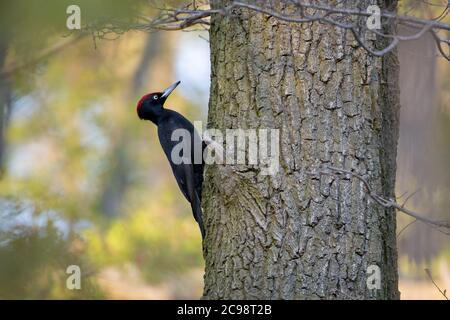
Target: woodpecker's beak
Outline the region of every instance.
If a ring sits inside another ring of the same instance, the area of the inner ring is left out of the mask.
[[[176,82],[166,89],[164,91],[162,95],[161,94],[161,98],[167,98],[175,88],[179,85],[181,81],[178,81]]]

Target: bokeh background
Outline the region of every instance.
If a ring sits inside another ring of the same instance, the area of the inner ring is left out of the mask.
[[[74,33],[66,29],[66,7],[70,4],[80,5],[83,25],[101,29],[103,21],[117,21],[122,25],[132,25],[135,15],[154,16],[157,10],[144,1],[54,1],[41,2],[3,0],[0,5],[0,247],[0,299],[161,299],[200,298],[203,286],[203,264],[200,234],[191,214],[189,206],[179,191],[158,141],[154,124],[138,120],[135,102],[145,93],[162,90],[176,80],[183,81],[168,101],[168,105],[192,120],[206,120],[210,77],[208,32],[204,31],[179,32],[146,32],[131,30],[122,34]],[[450,218],[450,63],[437,56],[431,39],[426,37],[399,47],[401,71],[400,77],[402,109],[398,160],[397,193],[400,202],[414,193],[407,203],[410,208],[435,218]],[[404,299],[443,299],[423,269],[429,269],[435,282],[442,288],[450,289],[450,236],[399,213],[398,227],[400,290]],[[76,264],[82,268],[82,290],[66,289],[66,267]],[[424,11],[422,1],[409,1],[401,9],[425,16],[433,16],[443,10],[441,6],[427,6]],[[177,5],[179,1],[163,1],[160,5]],[[436,4],[447,3],[435,0]]]

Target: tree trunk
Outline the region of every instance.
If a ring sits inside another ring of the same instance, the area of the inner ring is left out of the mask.
[[[5,160],[5,144],[6,146],[5,137],[5,129],[7,122],[8,108],[11,104],[11,90],[8,77],[0,73],[0,177],[2,177],[4,172]],[[6,57],[7,53],[7,40],[0,35],[0,71],[3,70]]]
[[[229,15],[215,15],[211,20],[210,37],[212,74],[208,127],[224,130],[230,128],[252,129],[275,128],[280,130],[280,166],[276,176],[262,176],[254,167],[242,165],[226,165],[226,172],[216,165],[206,166],[203,203],[207,236],[203,247],[206,264],[204,298],[209,299],[394,299],[399,297],[397,282],[396,224],[395,211],[381,207],[370,199],[362,183],[352,178],[327,175],[314,176],[308,173],[326,165],[352,170],[362,175],[381,196],[394,197],[399,104],[397,53],[388,54],[382,58],[374,57],[358,46],[352,37],[341,29],[323,24],[293,24],[243,9],[236,9]],[[366,284],[368,278],[367,267],[377,265],[381,272],[381,288],[369,290]],[[365,10],[373,1],[355,1],[346,2],[346,6]],[[385,45],[381,39],[365,39],[376,49]],[[212,8],[224,6],[227,1],[212,1]],[[291,9],[277,2],[277,9],[287,12]],[[393,32],[393,27],[385,27],[381,32]],[[396,4],[389,1],[390,9],[395,9]]]

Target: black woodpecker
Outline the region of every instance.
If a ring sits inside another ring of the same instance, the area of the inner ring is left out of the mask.
[[[144,95],[139,101],[137,105],[137,114],[140,119],[152,121],[158,128],[157,130],[160,143],[167,157],[179,187],[183,194],[190,203],[194,217],[200,228],[202,239],[205,237],[205,233],[202,216],[201,199],[204,163],[202,155],[206,145],[202,140],[191,122],[177,112],[169,109],[164,108],[164,103],[173,90],[180,84],[180,80],[161,92],[157,92]],[[172,133],[178,129],[184,129],[189,133],[190,143],[186,146],[190,147],[190,155],[184,155],[181,149],[180,155],[190,159],[190,161],[175,161],[172,158],[172,149],[181,142],[172,140]],[[200,157],[197,155],[198,160],[193,158],[196,151],[201,152]],[[194,146],[201,142],[200,149]]]

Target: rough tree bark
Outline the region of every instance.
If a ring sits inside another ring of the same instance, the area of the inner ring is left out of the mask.
[[[382,208],[370,200],[361,182],[350,178],[325,175],[317,176],[307,174],[323,164],[353,170],[364,176],[378,193],[388,197],[394,197],[399,106],[398,65],[395,52],[381,58],[372,56],[358,46],[352,37],[339,28],[320,24],[289,24],[261,14],[239,8],[230,15],[212,17],[210,32],[212,75],[208,128],[235,129],[280,128],[280,171],[274,176],[260,176],[256,168],[243,165],[229,166],[225,174],[218,166],[207,166],[205,176],[203,204],[207,234],[204,245],[204,254],[206,263],[204,299],[392,299],[399,298],[397,283],[396,223],[394,210]],[[377,265],[381,271],[381,290],[368,290],[366,285],[368,265]],[[356,1],[347,1],[345,5],[364,10],[375,1]],[[396,8],[396,2],[379,2],[380,7]],[[382,47],[381,39],[369,39],[374,47]],[[212,1],[213,8],[226,5],[226,1]],[[393,26],[387,26],[381,32],[392,32]],[[289,11],[280,1],[278,9]]]

